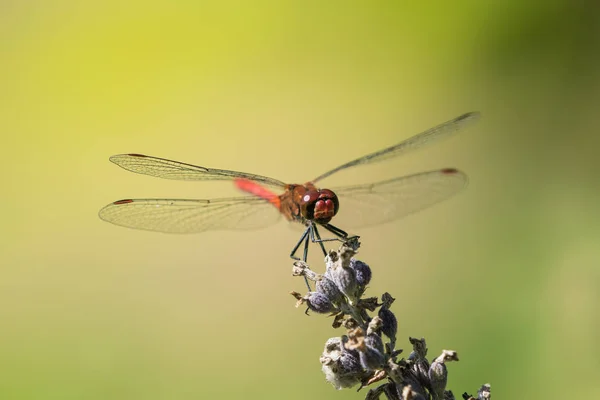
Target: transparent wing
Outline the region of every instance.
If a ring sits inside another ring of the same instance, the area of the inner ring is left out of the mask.
[[[408,152],[449,136],[462,129],[469,124],[478,120],[481,115],[477,112],[470,112],[434,127],[392,146],[356,159],[337,167],[321,175],[311,182],[317,182],[341,170],[360,165],[369,164],[382,161]]]
[[[250,180],[274,187],[281,188],[285,187],[284,183],[275,179],[259,175],[235,171],[208,168],[155,157],[138,154],[121,154],[110,157],[110,161],[127,170],[137,173],[168,179],[179,180],[194,180],[198,181],[209,180],[231,180],[240,178]]]
[[[376,183],[344,187],[331,190],[337,194],[340,204],[339,213],[332,219],[332,224],[342,229],[363,227],[380,224],[400,218],[428,207],[449,198],[464,188],[467,184],[468,180],[465,174],[455,169],[445,169],[426,172],[396,178]]]
[[[209,230],[248,230],[262,228],[273,224],[278,221],[281,215],[274,205],[263,199],[255,197],[236,197],[236,198],[204,200],[164,199],[131,199],[117,201],[106,206],[99,211],[100,218],[116,225],[137,229],[170,233],[197,233]]]

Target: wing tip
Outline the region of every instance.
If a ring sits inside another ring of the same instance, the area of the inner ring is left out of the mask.
[[[454,168],[445,168],[439,171],[442,172],[440,173],[447,175],[454,175],[460,173],[460,172],[458,169]]]
[[[110,203],[102,208],[98,211],[98,216],[103,220],[109,222],[114,223],[112,220],[107,217],[108,214],[113,207],[114,206],[116,206],[123,205],[132,203],[136,200],[130,199],[121,199],[123,200],[118,200]]]
[[[130,157],[147,158],[148,156],[143,154],[135,153],[122,153],[124,154],[120,154],[114,155],[109,157],[109,161],[110,161],[118,165],[120,161],[124,158]]]
[[[119,205],[132,203],[135,201],[132,199],[121,199],[123,200],[118,200],[110,204],[111,205]]]
[[[461,115],[460,116],[456,118],[456,121],[470,120],[474,122],[475,121],[479,120],[481,117],[481,113],[478,111],[472,111]]]
[[[467,187],[469,180],[467,174],[460,170],[455,168],[445,168],[438,171],[441,174],[446,176],[450,176],[458,178],[464,182],[464,186],[462,187]]]

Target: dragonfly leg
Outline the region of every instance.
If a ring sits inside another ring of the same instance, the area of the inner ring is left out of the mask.
[[[304,242],[303,257],[302,261],[307,262],[308,249],[310,236],[312,236],[312,229],[313,227],[314,226],[310,225],[307,227],[306,234],[302,236],[304,236]]]
[[[330,224],[321,225],[332,233],[337,236],[337,240],[345,243],[355,250],[356,250],[361,246],[358,240],[360,237],[356,235],[350,236],[345,231]]]
[[[321,238],[316,225],[314,225],[312,231],[311,230],[312,235],[311,239],[313,243],[319,243],[324,255],[327,256],[327,253],[323,243],[325,241],[321,239]]]
[[[291,258],[295,260],[299,260],[301,259],[295,256],[297,255],[295,255],[299,248],[308,236],[310,231],[310,227],[309,225],[302,235],[290,254],[290,258]],[[306,255],[305,257],[304,261],[306,261]]]
[[[342,242],[351,247],[352,249],[356,250],[361,246],[358,240],[360,237],[356,235],[352,236],[348,236],[346,232],[336,227],[326,224],[328,225],[321,225],[326,228],[329,232],[333,233],[337,237],[324,239],[321,238],[316,225],[313,228],[313,232],[311,232],[311,239],[313,243],[319,243],[323,252],[326,257],[327,255],[323,242],[338,241]]]
[[[309,243],[310,236],[312,235],[312,228],[313,228],[312,224],[310,225],[309,225],[306,231],[304,242],[303,261],[306,262],[307,260],[308,251]],[[311,291],[311,288],[308,280],[306,276],[304,274],[304,280],[309,292]]]
[[[340,239],[347,240],[348,236],[347,232],[346,232],[341,229],[334,226],[330,224],[323,224],[322,226],[330,232],[332,233]]]
[[[306,262],[307,260],[309,240],[312,233],[312,225],[309,225],[302,235],[290,254],[290,258],[294,259],[299,261],[300,259],[295,255],[302,244],[304,244],[303,257],[302,261]],[[304,276],[305,284],[310,292],[311,288],[307,278]]]

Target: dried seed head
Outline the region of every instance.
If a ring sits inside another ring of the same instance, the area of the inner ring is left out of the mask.
[[[444,393],[447,382],[447,370],[445,362],[452,361],[458,361],[458,357],[456,352],[451,350],[443,350],[441,355],[434,360],[431,364],[428,374],[430,386],[434,399],[444,399]]]
[[[337,312],[336,308],[330,300],[325,294],[318,292],[309,292],[304,298],[309,309],[315,312],[324,314]]]
[[[425,359],[427,354],[427,351],[426,342],[424,338],[419,339],[415,338],[409,337],[409,341],[413,346],[413,352],[409,355],[409,360],[416,359]]]
[[[368,335],[374,333],[379,333],[381,329],[383,323],[382,319],[377,316],[373,318],[372,318],[368,325],[367,332]]]
[[[478,391],[478,400],[487,400],[491,399],[491,388],[490,384],[484,384]]]
[[[305,271],[308,267],[307,263],[303,261],[296,261],[293,263],[292,272],[292,276],[300,276],[304,275]]]
[[[376,348],[380,347],[376,338],[369,338],[360,327],[352,330],[348,331],[348,340],[345,344],[345,348],[349,350],[358,350],[361,364],[365,370],[369,371],[383,368],[386,361],[385,355]],[[384,343],[379,342],[382,348]],[[376,344],[374,348],[372,344]]]
[[[388,292],[385,292],[382,296],[382,307],[389,309],[395,300]]]
[[[316,281],[316,288],[317,292],[321,293],[328,297],[330,301],[334,304],[338,304],[342,301],[343,297],[342,293],[337,286],[331,279],[326,276],[321,276],[320,280]]]
[[[320,279],[321,275],[311,270],[306,262],[302,261],[295,261],[293,265],[292,272],[292,276],[303,276],[312,281],[317,281]]]
[[[383,368],[386,360],[384,354],[378,350],[368,345],[359,348],[360,359],[361,365],[367,370],[375,370]]]
[[[328,261],[327,264],[326,277],[332,280],[341,292],[347,297],[350,304],[355,304],[358,299],[357,286],[355,274],[354,270],[344,266],[345,257],[344,258],[336,252],[331,251],[327,257]]]
[[[334,268],[335,264],[339,262],[339,253],[331,249],[325,258],[326,270],[325,274],[328,276],[329,272]]]
[[[394,314],[391,310],[381,307],[378,313],[378,316],[382,321],[381,331],[389,338],[392,343],[395,343],[396,339],[397,329],[397,320]]]
[[[383,342],[380,336],[376,333],[372,333],[367,335],[364,339],[364,341],[366,345],[376,349],[380,352],[383,353],[385,352]]]
[[[330,382],[336,389],[349,388],[359,383],[364,375],[364,372],[361,366],[356,352],[349,351],[344,348],[343,338],[337,337],[329,339],[326,343],[323,353],[320,359],[322,366],[322,370],[325,374],[326,380]]]
[[[429,386],[429,373],[430,365],[426,357],[427,351],[426,342],[424,338],[419,339],[410,337],[408,338],[413,346],[413,350],[407,359],[413,363],[411,368],[419,383],[425,386]]]
[[[437,357],[434,361],[434,362],[438,362],[442,363],[452,361],[459,361],[458,356],[456,351],[450,350],[443,350],[441,355]]]
[[[340,364],[343,370],[350,373],[357,375],[362,375],[364,371],[363,372],[359,357],[359,353],[357,351],[344,349],[341,356],[340,360]]]
[[[365,263],[361,261],[351,257],[350,262],[350,266],[355,272],[357,284],[364,290],[371,280],[372,274],[370,267]]]
[[[357,254],[357,251],[351,247],[346,243],[343,243],[340,247],[339,252],[338,250],[339,255],[342,260],[344,267],[349,267],[350,262],[352,257]]]
[[[431,365],[428,374],[432,395],[434,399],[443,399],[443,395],[447,382],[447,368],[443,363],[439,363],[434,361]]]

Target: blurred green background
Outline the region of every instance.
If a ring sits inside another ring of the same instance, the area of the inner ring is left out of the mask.
[[[303,2],[22,1],[0,1],[0,124],[2,143],[2,224],[0,230],[0,399],[184,399],[211,398],[361,399],[367,392],[337,391],[323,380],[319,359],[325,339],[337,335],[326,316],[305,316],[288,291],[304,291],[301,280],[292,278],[288,253],[298,234],[284,223],[256,232],[220,232],[181,236],[129,230],[100,221],[96,213],[104,204],[126,197],[210,198],[235,195],[234,185],[224,182],[192,183],[169,181],[128,173],[107,161],[111,154],[138,152],[211,167],[248,171],[299,184],[349,159],[385,147],[470,110],[482,111],[480,123],[456,137],[396,161],[349,172],[326,181],[326,186],[378,180],[434,168],[457,167],[469,173],[470,187],[457,197],[400,221],[360,231],[363,244],[360,257],[375,269],[369,295],[390,291],[395,297],[401,347],[408,349],[407,336],[427,337],[430,357],[446,349],[457,349],[461,362],[449,365],[449,386],[457,397],[490,381],[495,398],[525,398],[600,397],[599,192],[600,25],[594,3],[566,1],[440,2]],[[311,260],[319,271],[323,269],[314,247]]]

